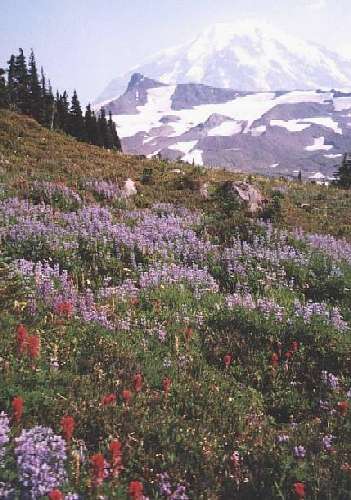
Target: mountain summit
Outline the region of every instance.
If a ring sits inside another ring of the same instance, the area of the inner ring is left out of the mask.
[[[96,101],[99,102],[117,97],[123,93],[132,74],[138,72],[164,83],[201,83],[212,86],[246,91],[330,89],[334,88],[343,89],[351,86],[351,62],[335,52],[312,42],[307,42],[286,33],[262,21],[249,19],[232,23],[219,23],[207,28],[193,40],[184,44],[161,52],[150,58],[147,62],[116,78],[110,83]]]

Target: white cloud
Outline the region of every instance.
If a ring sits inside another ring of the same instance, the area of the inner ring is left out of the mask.
[[[302,4],[312,10],[316,11],[324,9],[327,5],[327,0],[302,0]]]
[[[349,59],[351,59],[351,44],[345,44],[347,45],[342,45],[337,47],[337,51],[346,58]]]

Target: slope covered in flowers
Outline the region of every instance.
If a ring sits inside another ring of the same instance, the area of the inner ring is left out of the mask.
[[[301,196],[301,186],[292,193],[282,193],[272,181],[270,188],[279,202],[258,217],[250,217],[213,187],[209,199],[201,202],[183,186],[163,194],[160,186],[140,185],[138,195],[126,199],[117,177],[94,175],[94,168],[84,174],[61,174],[59,183],[53,172],[36,169],[27,180],[14,172],[12,162],[3,165],[0,201],[0,300],[2,305],[0,352],[0,498],[232,499],[273,498],[351,499],[351,310],[351,246],[344,231],[338,237],[326,233],[326,223],[308,211],[303,225],[287,211],[294,196]],[[320,196],[337,197],[336,189],[320,192]]]

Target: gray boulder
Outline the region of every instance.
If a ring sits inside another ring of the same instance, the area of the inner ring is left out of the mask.
[[[246,182],[240,181],[227,181],[223,186],[223,191],[228,195],[230,195],[237,199],[243,206],[245,206],[250,213],[256,213],[264,209],[268,201],[256,187]]]

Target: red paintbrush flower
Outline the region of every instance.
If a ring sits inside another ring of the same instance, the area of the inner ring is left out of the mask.
[[[229,354],[228,354],[224,356],[223,360],[226,368],[228,368],[232,362],[232,356]]]
[[[60,303],[55,307],[55,312],[58,314],[63,315],[69,317],[72,315],[73,310],[73,306],[70,302],[66,301],[64,301]]]
[[[341,416],[345,416],[347,414],[349,406],[349,403],[346,401],[341,401],[337,403],[337,408]]]
[[[16,330],[17,334],[17,344],[19,353],[22,354],[26,351],[27,347],[28,336],[28,332],[26,328],[23,324],[19,324],[21,325],[18,325]]]
[[[288,361],[292,356],[292,353],[293,352],[289,351],[285,353],[285,356]]]
[[[132,398],[132,392],[130,390],[126,389],[122,391],[122,397],[127,404],[129,403]]]
[[[191,339],[193,335],[193,329],[189,326],[187,326],[184,332],[185,338],[188,343]]]
[[[130,496],[133,500],[142,500],[143,496],[143,484],[139,481],[132,481],[129,483],[128,492]]]
[[[130,301],[131,305],[136,306],[139,304],[139,299],[135,297],[131,298]]]
[[[297,352],[299,349],[299,342],[297,341],[293,341],[291,347],[291,351],[293,352]]]
[[[167,396],[170,389],[172,382],[172,381],[169,377],[165,377],[163,380],[163,391]]]
[[[134,384],[134,388],[136,392],[140,392],[142,390],[143,384],[143,378],[141,373],[136,373],[134,376],[133,380]]]
[[[103,397],[101,401],[101,403],[103,406],[107,406],[112,404],[116,402],[117,396],[116,398],[116,394],[112,393],[111,393],[104,396]]]
[[[64,416],[61,420],[61,425],[64,436],[66,440],[66,441],[70,441],[74,432],[75,424],[74,418],[71,416]]]
[[[24,401],[22,397],[18,396],[17,396],[13,398],[12,403],[13,417],[16,423],[19,423],[22,417],[23,413],[24,405]]]
[[[273,353],[271,357],[271,364],[273,367],[277,367],[279,364],[279,357],[277,353]]]
[[[30,357],[34,360],[40,356],[40,340],[39,336],[35,335],[29,335],[28,338],[28,353]]]
[[[92,468],[91,472],[93,484],[97,485],[97,486],[101,485],[104,479],[105,469],[105,460],[103,454],[99,453],[98,453],[91,456],[90,461]]]
[[[55,489],[48,493],[49,500],[64,500],[64,497],[60,490],[56,489]]]
[[[122,446],[119,440],[115,439],[110,442],[109,450],[111,454],[112,471],[113,477],[118,477],[121,470],[124,468],[122,462]]]
[[[304,483],[300,482],[296,482],[295,484],[294,482],[294,491],[297,497],[300,498],[304,498],[305,496],[305,487]]]

